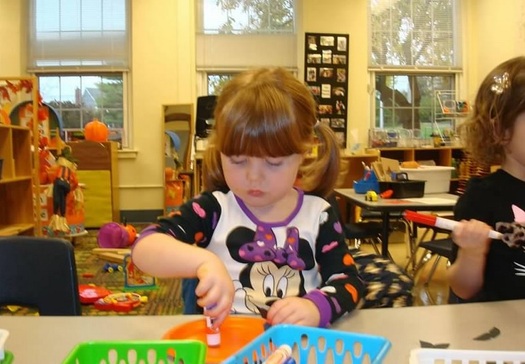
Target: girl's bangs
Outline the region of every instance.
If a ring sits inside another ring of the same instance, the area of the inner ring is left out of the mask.
[[[277,121],[249,120],[245,119],[231,122],[231,126],[225,134],[218,146],[220,151],[224,154],[229,156],[236,155],[244,155],[254,157],[280,157],[295,154],[301,154],[306,152],[304,145],[300,140],[300,136],[293,133],[291,127],[292,121],[288,120]]]
[[[305,153],[306,151],[302,134],[297,128],[297,124],[293,118],[293,111],[274,109],[270,112],[262,113],[251,111],[246,108],[246,110],[238,110],[234,113],[230,113],[227,120],[222,120],[221,135],[217,139],[217,146],[221,153],[229,156],[238,155],[243,155],[255,157],[278,157]]]

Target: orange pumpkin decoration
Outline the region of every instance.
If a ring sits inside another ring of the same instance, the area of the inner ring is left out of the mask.
[[[91,141],[100,142],[104,142],[108,140],[109,130],[107,126],[102,122],[95,118],[91,121],[85,125],[84,132],[85,139]]]
[[[128,233],[128,245],[132,245],[136,239],[137,237],[137,233],[135,227],[129,224],[124,224],[123,226],[126,230]]]

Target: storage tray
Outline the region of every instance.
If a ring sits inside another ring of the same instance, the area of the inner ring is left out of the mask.
[[[415,180],[404,180],[400,181],[380,181],[379,184],[380,193],[390,189],[393,190],[392,198],[396,198],[400,199],[405,198],[418,198],[424,196],[425,188],[425,181]]]
[[[130,364],[134,363],[163,364],[173,363],[200,364],[205,364],[206,345],[202,342],[195,340],[179,340],[175,341],[165,340],[159,340],[157,341],[94,341],[82,343],[78,345],[72,350],[63,363],[64,364],[105,364],[109,363]]]
[[[415,349],[411,351],[409,364],[441,364],[445,363],[462,364],[492,364],[496,363],[513,364],[521,364],[525,362],[525,352],[501,351],[465,350],[435,349]]]
[[[297,364],[322,363],[362,363],[381,364],[391,345],[390,341],[383,337],[335,330],[292,325],[277,325],[272,327],[248,344],[242,349],[222,363],[225,364],[234,364],[257,363],[263,362],[269,355],[281,345],[286,344],[292,347],[292,356]]]
[[[377,180],[369,181],[364,180],[360,180],[358,181],[354,181],[353,184],[354,191],[358,194],[365,194],[369,191],[372,191],[379,192],[379,183]]]

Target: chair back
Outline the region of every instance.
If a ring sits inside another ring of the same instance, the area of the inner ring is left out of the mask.
[[[66,316],[82,314],[78,287],[78,282],[75,257],[72,244],[66,240],[55,238],[43,238],[27,236],[16,236],[12,237],[0,237],[0,305],[17,305],[37,308],[41,316]]]
[[[176,134],[178,141],[178,146],[175,147],[180,161],[184,170],[189,170],[191,165],[191,152],[194,135],[193,128],[193,104],[186,105],[163,105],[164,119],[164,132],[169,131]]]

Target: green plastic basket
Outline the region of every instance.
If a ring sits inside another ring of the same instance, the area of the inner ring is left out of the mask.
[[[150,364],[170,364],[174,363],[181,364],[204,364],[206,356],[206,346],[203,342],[195,340],[160,340],[156,341],[94,341],[82,343],[76,346],[69,354],[62,364],[96,364],[119,363],[119,364],[144,362]]]
[[[4,350],[4,359],[0,360],[0,364],[11,364],[13,362],[14,358],[13,354],[11,352]]]

